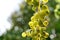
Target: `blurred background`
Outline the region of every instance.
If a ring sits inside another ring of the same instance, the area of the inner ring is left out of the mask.
[[[28,37],[24,38],[21,36],[22,32],[28,29],[29,29],[29,27],[28,23],[30,20],[31,16],[33,16],[34,12],[32,9],[32,7],[27,4],[24,0],[0,0],[0,40],[30,40],[32,39]],[[50,18],[50,22],[47,28],[47,32],[50,34],[48,38],[46,39],[49,40],[60,40],[60,0],[49,0],[49,2],[47,4],[49,8],[50,12],[49,16]]]

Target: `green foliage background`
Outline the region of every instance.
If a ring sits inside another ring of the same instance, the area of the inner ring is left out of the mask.
[[[11,30],[8,31],[7,29],[7,33],[2,35],[1,37],[0,35],[0,40],[31,40],[31,38],[26,37],[28,38],[23,38],[21,35],[23,31],[27,30],[29,27],[28,22],[30,21],[30,17],[33,15],[34,11],[31,9],[33,8],[26,3],[24,1],[21,5],[20,3],[20,10],[15,12],[12,14],[10,20],[11,18],[10,22],[11,21],[12,26]],[[54,29],[55,29],[56,33],[57,36],[52,40],[60,40],[60,19],[56,19],[55,15],[53,14],[55,14],[54,11],[56,7],[57,4],[60,4],[54,0],[48,0],[50,1],[46,4],[49,6],[50,12],[50,16],[49,14],[50,19],[50,23],[47,28],[47,32],[50,34],[52,34],[51,30]],[[50,40],[48,37],[47,40]]]

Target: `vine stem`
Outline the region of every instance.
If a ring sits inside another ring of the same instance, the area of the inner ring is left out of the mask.
[[[38,8],[38,12],[40,12],[40,0],[39,0],[38,4],[39,2]],[[41,29],[40,32],[41,34]],[[41,36],[40,39],[41,40]]]
[[[42,0],[39,0],[38,12],[42,11],[40,9],[40,1]],[[40,35],[40,40],[42,40],[41,37]],[[40,32],[41,34],[41,29]]]
[[[40,11],[40,0],[39,0],[38,11]]]

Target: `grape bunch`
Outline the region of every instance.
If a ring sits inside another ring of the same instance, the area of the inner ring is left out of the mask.
[[[47,39],[49,35],[46,31],[47,27],[49,23],[49,10],[47,5],[45,4],[49,1],[47,0],[25,0],[29,6],[32,6],[32,10],[35,11],[35,12],[31,18],[31,22],[30,20],[28,24],[29,26],[31,28],[22,33],[22,37],[31,37],[32,39],[33,40],[46,40],[46,37]]]

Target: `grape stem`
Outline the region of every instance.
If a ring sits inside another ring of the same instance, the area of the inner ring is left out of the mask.
[[[40,0],[39,1],[38,11],[40,12]]]

